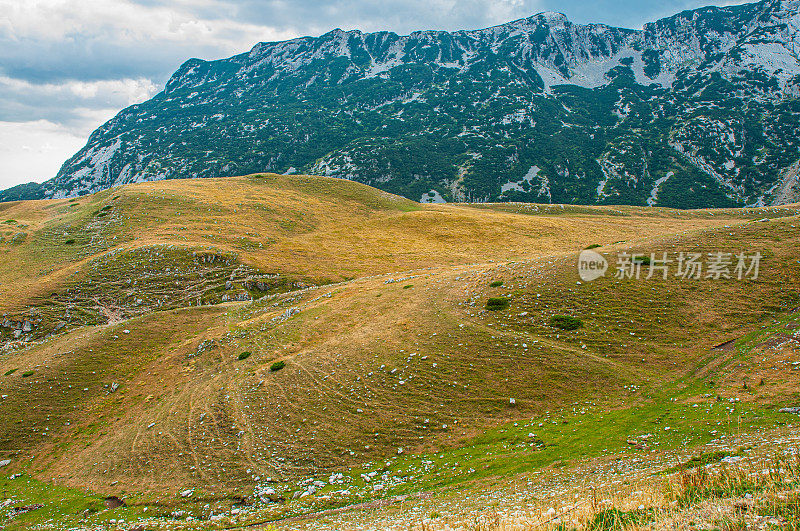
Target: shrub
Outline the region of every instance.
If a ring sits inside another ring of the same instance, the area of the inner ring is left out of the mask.
[[[403,289],[408,289],[413,288],[413,285],[407,285],[403,286]]]
[[[22,377],[25,378],[26,378],[34,374],[35,371],[31,370],[30,370],[22,373]]]
[[[586,250],[590,250],[602,247],[602,245],[600,244],[591,244],[584,249]]]
[[[510,301],[508,298],[502,297],[493,297],[488,299],[486,305],[486,309],[490,311],[497,311],[506,309],[509,305]]]
[[[238,355],[238,360],[244,360],[248,358],[252,355],[252,353],[248,351],[245,351]]]
[[[648,256],[637,256],[632,259],[633,263],[641,264],[642,265],[649,266],[651,263],[651,258]]]
[[[559,315],[555,315],[550,320],[550,325],[553,327],[568,331],[575,330],[582,327],[584,323],[579,319],[571,316]]]
[[[15,372],[19,369],[15,368],[5,372],[4,376],[9,376],[15,373]]]
[[[284,361],[280,361],[273,363],[270,368],[270,371],[275,372],[280,370],[284,368],[286,364],[285,363]]]
[[[73,245],[75,243],[75,239],[71,238],[69,240],[68,238],[65,242],[66,245]]]
[[[494,288],[499,287],[500,287],[503,285],[503,281],[497,280],[499,281],[494,281],[490,283],[490,287]]]

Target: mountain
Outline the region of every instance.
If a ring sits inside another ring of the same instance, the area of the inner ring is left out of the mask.
[[[248,53],[217,61],[189,60],[170,78],[163,91],[147,102],[127,108],[92,134],[86,146],[66,162],[54,180],[0,193],[0,200],[73,197],[128,183],[168,179],[239,175],[259,172],[306,173],[350,179],[422,202],[519,202],[654,205],[684,208],[795,202],[800,154],[800,32],[800,0],[765,0],[754,4],[688,11],[648,24],[638,31],[597,24],[574,25],[563,14],[547,13],[483,30],[454,32],[426,31],[407,35],[336,30],[319,37],[258,44]]]

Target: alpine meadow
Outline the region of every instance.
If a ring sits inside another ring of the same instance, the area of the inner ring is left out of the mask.
[[[97,129],[53,177],[0,191],[0,529],[137,531],[258,529],[279,530],[515,531],[799,530],[800,517],[800,0],[765,1],[688,10],[634,29],[573,22],[552,11],[481,30],[366,33],[355,29],[261,44],[224,60],[188,59],[152,98],[125,108]],[[267,13],[278,13],[280,2],[256,2]]]

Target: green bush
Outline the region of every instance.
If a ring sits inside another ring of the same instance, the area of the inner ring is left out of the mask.
[[[499,281],[494,281],[490,283],[490,287],[494,288],[499,287],[500,287],[503,285],[503,281],[497,280]]]
[[[34,374],[35,371],[31,370],[30,370],[22,373],[22,377],[25,378],[26,378]]]
[[[569,331],[577,329],[583,327],[583,322],[579,319],[571,316],[559,315],[555,315],[550,320],[550,325],[556,328]]]
[[[68,238],[65,242],[66,245],[71,245],[75,243],[75,239],[71,238],[69,240]]]
[[[642,265],[649,266],[651,263],[651,258],[648,256],[636,256],[632,261],[634,262],[632,263],[637,263]]]
[[[602,247],[602,245],[600,244],[592,244],[585,248],[585,250],[590,250]]]
[[[270,371],[275,372],[280,370],[284,368],[286,364],[285,363],[284,361],[280,361],[273,363],[270,368]]]
[[[8,376],[13,374],[19,369],[15,368],[10,370],[6,372],[5,371],[5,376]]]
[[[252,355],[252,353],[248,351],[245,351],[238,355],[238,360],[244,360],[248,358]]]
[[[486,305],[486,309],[490,311],[497,311],[506,309],[509,305],[510,301],[508,298],[502,297],[493,297],[488,299]]]

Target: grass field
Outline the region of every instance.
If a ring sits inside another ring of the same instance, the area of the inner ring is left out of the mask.
[[[464,496],[492,485],[534,481],[539,474],[571,471],[616,459],[665,465],[684,448],[701,450],[719,438],[788,430],[792,417],[777,409],[800,405],[796,330],[800,329],[800,221],[796,207],[707,211],[548,205],[421,205],[356,183],[315,177],[259,175],[239,178],[142,183],[76,199],[0,204],[0,454],[9,460],[2,485],[10,508],[45,505],[10,518],[7,527],[116,525],[110,521],[145,519],[151,525],[215,527],[268,521],[396,496]],[[759,279],[620,279],[612,274],[590,283],[578,281],[577,254],[589,246],[613,262],[618,253],[759,252],[762,257]],[[128,507],[105,508],[106,496],[120,497]]]

